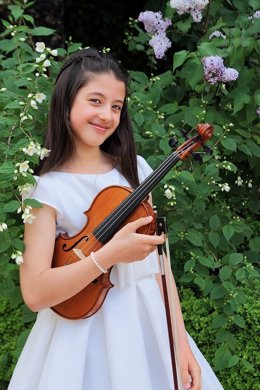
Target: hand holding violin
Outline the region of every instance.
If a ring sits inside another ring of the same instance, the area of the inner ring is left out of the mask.
[[[163,236],[150,235],[137,233],[137,230],[141,227],[148,224],[152,222],[152,216],[140,218],[133,222],[127,224],[115,234],[113,238],[102,248],[98,252],[103,258],[103,250],[106,257],[111,259],[111,266],[119,262],[128,263],[135,261],[139,261],[143,259],[156,249],[157,245],[163,244],[164,240]]]

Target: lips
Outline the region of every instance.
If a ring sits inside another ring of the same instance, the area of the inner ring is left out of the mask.
[[[106,126],[96,123],[89,122],[90,125],[94,127],[95,127],[95,129],[102,132],[106,132],[109,128],[110,127]]]

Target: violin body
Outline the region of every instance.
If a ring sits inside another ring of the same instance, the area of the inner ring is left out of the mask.
[[[103,243],[95,237],[93,233],[99,224],[116,209],[117,206],[121,204],[123,200],[129,196],[133,190],[127,187],[117,186],[109,186],[100,192],[93,201],[89,209],[83,213],[87,216],[87,223],[79,233],[71,237],[66,233],[60,233],[56,240],[52,264],[52,267],[68,266],[73,263],[78,261],[82,261],[73,251],[74,248],[80,248],[86,257],[90,255],[90,252],[96,251],[102,247]],[[109,290],[113,285],[110,281],[111,267],[107,273],[102,274],[77,294],[65,301],[51,308],[56,312],[63,317],[70,319],[78,319],[88,317],[96,313],[103,303]],[[150,215],[154,217],[154,211],[146,199],[138,205],[132,213],[117,230],[118,230],[124,225],[143,217]],[[138,229],[138,233],[154,235],[155,231],[155,223],[154,220],[149,224]]]
[[[108,242],[119,229],[128,223],[149,215],[153,216],[153,220],[150,224],[138,229],[138,233],[154,235],[156,229],[156,225],[153,210],[148,201],[149,194],[153,189],[179,160],[183,160],[188,156],[201,147],[212,136],[214,129],[212,125],[206,123],[197,125],[197,135],[191,138],[186,138],[186,141],[164,160],[162,164],[154,170],[134,191],[127,187],[115,186],[111,186],[104,189],[97,195],[89,209],[84,213],[88,219],[87,223],[79,233],[71,237],[66,234],[61,234],[57,237],[54,252],[52,267],[68,266],[77,261],[82,261],[74,250],[80,251],[84,257],[89,256],[92,251],[95,252]],[[109,290],[113,285],[109,279],[111,268],[108,273],[101,274],[101,275],[76,295],[52,308],[55,312],[68,319],[77,319],[89,317],[95,313],[100,308],[106,297]]]

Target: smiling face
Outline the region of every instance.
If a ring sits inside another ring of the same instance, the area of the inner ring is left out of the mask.
[[[115,131],[118,126],[120,121],[121,111],[124,103],[126,90],[124,82],[117,80],[112,72],[108,73],[104,73],[92,76],[86,85],[79,90],[73,102],[70,114],[70,121],[75,139],[76,147],[81,147],[88,148],[98,147]]]

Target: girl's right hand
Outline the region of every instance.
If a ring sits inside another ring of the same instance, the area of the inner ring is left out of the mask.
[[[103,247],[106,251],[112,262],[112,265],[120,262],[129,263],[134,261],[143,260],[147,255],[155,250],[157,245],[164,243],[164,237],[162,236],[142,234],[136,232],[140,227],[148,224],[152,221],[152,217],[150,216],[148,217],[144,217],[137,220],[129,223],[119,230],[109,242]]]

